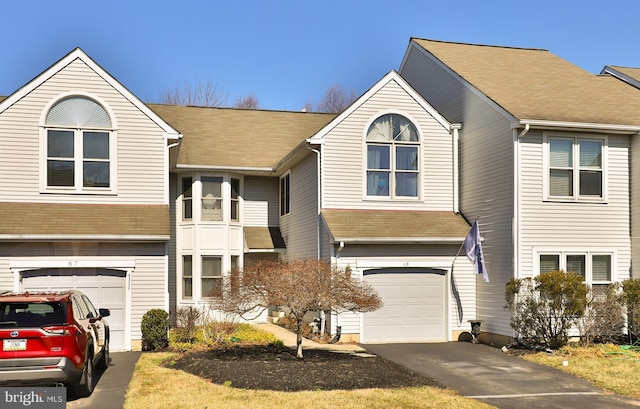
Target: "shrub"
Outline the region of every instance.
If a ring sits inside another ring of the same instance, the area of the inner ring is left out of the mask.
[[[622,299],[626,308],[628,324],[627,328],[631,339],[633,341],[637,340],[640,335],[640,279],[636,278],[631,278],[624,281],[622,285],[623,289],[622,294]]]
[[[176,326],[173,331],[174,337],[173,341],[183,343],[193,343],[196,337],[197,325],[201,315],[200,310],[197,309],[190,306],[191,307],[182,307],[177,309],[175,315]]]
[[[507,284],[505,290],[506,307],[512,313],[511,326],[518,334],[519,343],[548,347],[557,350],[568,342],[568,333],[572,326],[577,324],[578,319],[583,316],[587,305],[587,287],[583,282],[582,276],[574,273],[566,273],[562,271],[547,272],[533,278],[511,279]]]
[[[619,292],[621,287],[619,283],[615,283],[610,285],[600,286],[592,286],[591,290],[588,296],[587,306],[584,315],[578,320],[578,328],[580,332],[580,340],[582,345],[587,346],[594,342],[601,343],[607,343],[618,342],[622,337],[625,325],[623,302]]]
[[[170,326],[169,315],[164,309],[151,309],[144,314],[141,324],[142,338],[142,347],[143,351],[154,351],[168,346],[168,330]]]

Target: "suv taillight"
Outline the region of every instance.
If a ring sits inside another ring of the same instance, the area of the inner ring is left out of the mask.
[[[65,336],[72,335],[76,335],[76,333],[80,330],[74,325],[65,325],[61,326],[48,326],[42,327],[42,331],[43,330],[48,333],[52,334],[56,334]]]

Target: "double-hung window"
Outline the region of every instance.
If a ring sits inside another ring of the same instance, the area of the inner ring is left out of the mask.
[[[201,221],[223,221],[223,197],[222,193],[223,177],[201,177],[202,193]]]
[[[280,216],[285,215],[290,213],[291,209],[290,184],[290,172],[280,178]]]
[[[368,197],[407,198],[417,198],[419,193],[419,138],[417,129],[413,123],[403,116],[395,114],[386,114],[379,117],[370,125],[366,137],[367,158],[366,167],[366,189]]]
[[[193,216],[193,188],[192,190],[193,178],[191,177],[183,177],[182,180],[182,210],[183,208],[182,217],[183,220],[192,220]]]
[[[240,217],[240,180],[235,178],[231,178],[230,181],[231,194],[230,198],[231,208],[231,215],[230,219],[233,221],[239,221]]]
[[[186,299],[191,299],[193,295],[193,270],[192,255],[183,255],[182,284],[182,297]]]
[[[82,192],[113,192],[115,179],[114,164],[115,142],[110,117],[103,107],[89,98],[77,96],[66,98],[54,104],[47,114],[44,129],[44,190],[49,191]]]
[[[222,263],[222,257],[218,256],[202,256],[201,275],[201,298],[212,297],[221,297],[223,288]]]
[[[605,184],[604,165],[605,140],[601,139],[561,137],[548,137],[548,197],[552,199],[577,200],[600,200],[605,198],[604,188]]]

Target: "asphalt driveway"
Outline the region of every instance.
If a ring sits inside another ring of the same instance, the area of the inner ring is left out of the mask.
[[[558,370],[526,361],[506,354],[499,349],[485,345],[462,342],[411,344],[372,344],[362,345],[370,352],[400,364],[414,371],[425,374],[452,389],[459,391],[461,395],[477,399],[501,409],[519,409],[524,407],[547,408],[578,408],[582,409],[629,408],[639,409],[640,402],[605,393],[588,382]]]
[[[132,376],[135,365],[142,352],[110,352],[110,364],[106,370],[100,372],[95,388],[91,396],[84,398],[72,398],[68,400],[66,407],[76,409],[113,409],[122,408],[124,404],[127,388]]]

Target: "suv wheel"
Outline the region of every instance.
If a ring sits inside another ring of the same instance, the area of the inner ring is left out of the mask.
[[[73,389],[76,396],[81,397],[85,397],[90,396],[93,391],[94,387],[94,374],[93,355],[92,351],[88,351],[85,358],[85,366],[81,377],[77,384],[73,385]]]

